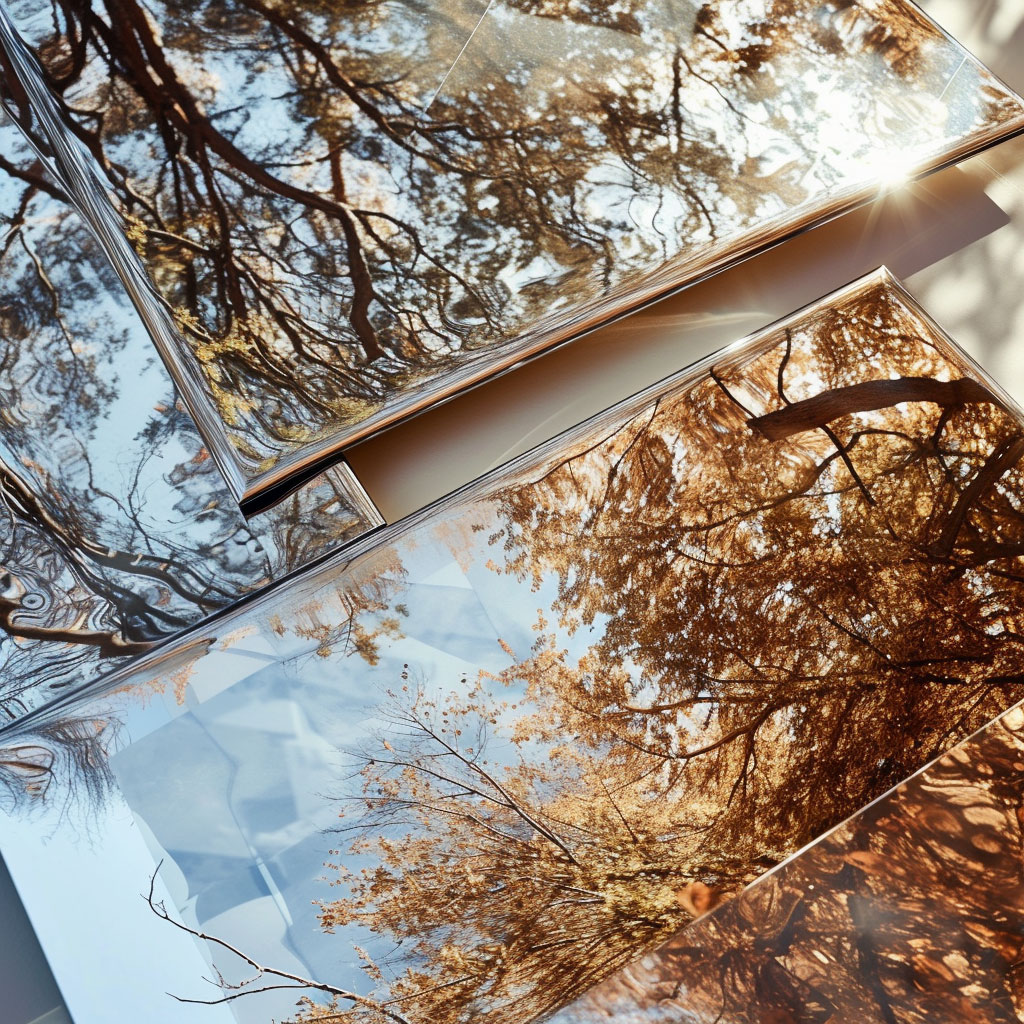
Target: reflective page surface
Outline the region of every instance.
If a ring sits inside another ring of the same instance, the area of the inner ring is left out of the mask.
[[[1018,707],[729,903],[552,1018],[552,1024],[595,1024],[612,1020],[625,1024],[758,1024],[765,1022],[946,1024],[1016,1022],[1024,1018],[1024,988],[1019,977],[1024,945],[1020,924],[1024,871],[1021,855],[1024,808],[1024,712]]]
[[[662,0],[609,4],[554,0],[298,2],[251,0],[103,4],[98,0],[10,0],[10,13],[41,63],[41,70],[7,38],[11,109],[34,110],[145,318],[237,497],[248,498],[323,455],[554,344],[867,198],[899,181],[962,156],[1024,127],[1022,102],[910,4],[899,0]]]
[[[59,186],[12,125],[0,125],[0,462],[0,719],[5,722],[81,683],[95,678],[278,577],[381,523],[381,518],[344,464],[322,474],[272,509],[246,522],[177,396],[137,314],[93,236]]]
[[[1024,420],[885,272],[877,272],[705,364],[657,386],[426,510],[140,659],[87,702],[68,702],[1,738],[11,806],[30,819],[49,803],[102,823],[109,802],[125,801],[152,854],[128,883],[142,893],[158,859],[168,912],[280,969],[333,986],[343,1021],[530,1022],[561,1007],[834,826],[1023,697],[1024,657]],[[242,1022],[317,1017],[319,1002],[297,1012],[295,990],[248,995],[229,1004]],[[174,976],[160,986],[188,998],[212,998],[199,980]],[[211,951],[230,983],[252,975],[222,949]]]

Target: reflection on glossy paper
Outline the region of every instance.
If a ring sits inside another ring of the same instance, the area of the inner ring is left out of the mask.
[[[184,14],[177,3],[120,2],[116,18],[96,3],[14,1],[10,9],[62,103],[50,111],[25,60],[7,86],[17,101],[20,77],[126,278],[235,493],[250,497],[318,457],[548,346],[894,184],[1001,138],[1024,125],[1022,103],[907,2],[736,0],[713,4],[683,3],[419,2],[278,5],[264,0],[205,0]]]
[[[14,126],[2,125],[0,143],[5,159],[0,169],[0,335],[0,720],[6,721],[102,673],[332,547],[380,523],[380,519],[344,465],[322,475],[269,512],[245,522],[155,357],[140,321],[95,242],[56,180],[26,147]]]
[[[1020,929],[1022,819],[1024,811],[1024,713],[1017,707],[958,749],[731,902],[552,1018],[552,1024],[594,1024],[611,1020],[624,1024],[760,1024],[764,1022],[953,1024],[1019,1021],[1024,1013],[1024,995],[1018,977],[1024,942]]]
[[[259,950],[262,961],[349,992],[334,1004],[347,1021],[527,1022],[556,1010],[742,888],[1024,696],[1022,420],[884,273],[863,280],[713,362],[655,388],[346,553],[112,678],[115,691],[37,718],[9,744],[10,797],[31,810],[33,793],[65,794],[67,762],[89,798],[102,801],[107,767],[146,832],[176,904],[190,925]],[[240,1020],[295,1016],[292,992],[234,1000]],[[298,1019],[327,1012],[314,1001]]]

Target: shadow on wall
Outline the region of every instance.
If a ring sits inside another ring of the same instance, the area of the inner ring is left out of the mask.
[[[1024,64],[1021,59],[1024,54],[1024,16],[1016,0],[984,0],[971,4],[965,4],[960,0],[927,0],[922,5],[931,16],[959,39],[994,72],[1013,88],[1019,91],[1024,87]]]
[[[0,919],[2,926],[0,937],[0,989],[3,993],[3,1016],[6,1024],[72,1024],[63,1000],[3,859],[0,857]]]
[[[906,282],[917,298],[1000,383],[1019,399],[1024,393],[1024,364],[1020,349],[1024,336],[1024,202],[1024,140],[1012,140],[966,162],[964,169],[1011,218],[1008,227],[934,262]],[[921,5],[934,18],[1016,90],[1024,87],[1024,14],[1015,0],[983,0],[975,4],[963,4],[955,0],[927,0]]]

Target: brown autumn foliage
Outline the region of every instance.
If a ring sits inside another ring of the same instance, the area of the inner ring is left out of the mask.
[[[1016,708],[994,724],[726,906],[680,934],[640,962],[612,978],[554,1018],[555,1024],[595,1024],[612,1019],[623,1024],[704,1024],[724,1020],[741,1024],[822,1024],[856,1020],[868,1024],[1014,1024],[1024,1017],[1024,985],[1019,975],[1024,946],[1019,925],[1024,888],[1021,856],[1024,815],[1024,714]]]
[[[372,714],[377,730],[351,755],[354,776],[339,795],[338,854],[328,870],[335,887],[321,902],[321,923],[362,958],[366,991],[310,979],[334,1004],[305,1003],[296,1019],[371,1024],[387,1019],[421,1024],[536,1020],[573,1001],[939,754],[1022,697],[1022,422],[886,278],[874,276],[705,372],[668,386],[630,413],[612,412],[567,450],[535,458],[493,487],[431,515],[396,542],[279,602],[265,628],[302,639],[302,657],[345,680],[374,680],[407,615],[431,611],[414,584],[417,547],[447,546],[466,573],[502,574],[503,594],[542,605],[528,650],[505,645],[506,668],[440,680],[412,659]],[[779,1017],[794,990],[782,967],[769,965],[745,984]],[[826,1003],[806,984],[807,1020]],[[41,754],[18,759],[20,779]],[[239,636],[261,626],[241,616]],[[717,970],[736,973],[728,955]]]
[[[444,694],[409,667],[382,715],[388,723],[361,754],[362,794],[344,807],[339,833],[351,838],[330,870],[343,895],[323,905],[322,922],[333,931],[357,924],[400,943],[392,957],[364,959],[378,998],[413,1022],[527,1021],[552,1012],[873,799],[1024,695],[1022,424],[888,284],[876,282],[805,318],[740,360],[724,361],[691,388],[670,392],[625,425],[501,494],[490,542],[507,553],[502,570],[542,588],[554,574],[558,597],[537,623],[535,647],[501,674],[464,680]],[[370,1021],[375,1011],[341,1001],[326,1009],[310,1002],[299,1020]],[[343,862],[351,854],[370,855],[374,866],[352,872]]]

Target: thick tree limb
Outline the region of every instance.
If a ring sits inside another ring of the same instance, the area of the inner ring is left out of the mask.
[[[1024,436],[1014,434],[996,448],[960,495],[954,507],[949,514],[933,549],[936,554],[945,557],[952,553],[958,536],[971,510],[990,488],[1024,457]]]
[[[1002,406],[1001,401],[984,385],[968,377],[948,382],[925,377],[903,377],[898,379],[868,381],[827,391],[768,414],[748,419],[747,424],[771,441],[783,440],[801,432],[818,429],[843,416],[886,408],[905,402],[929,402],[945,407],[975,403],[987,403]]]

